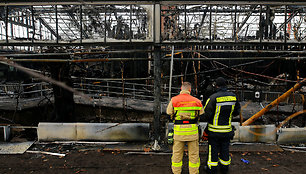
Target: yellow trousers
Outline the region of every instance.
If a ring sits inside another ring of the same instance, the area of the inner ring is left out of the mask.
[[[182,168],[182,162],[184,150],[185,143],[187,143],[188,147],[189,167],[189,173],[192,174],[198,174],[199,172],[200,163],[199,152],[199,145],[198,140],[190,141],[180,141],[174,140],[173,148],[172,165],[172,172],[175,174],[181,174]]]

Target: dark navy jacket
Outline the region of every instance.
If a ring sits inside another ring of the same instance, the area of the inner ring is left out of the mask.
[[[217,92],[210,96],[205,105],[204,108],[205,113],[204,113],[203,117],[207,117],[208,121],[208,130],[212,132],[225,133],[232,131],[231,122],[233,116],[239,115],[240,111],[240,105],[235,94],[231,92],[227,91],[227,88],[223,87],[217,89]]]

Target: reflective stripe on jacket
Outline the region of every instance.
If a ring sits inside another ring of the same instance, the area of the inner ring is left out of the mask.
[[[226,88],[219,88],[216,94],[211,95],[209,99],[207,101],[204,107],[205,112],[205,116],[208,117],[208,130],[212,132],[225,133],[230,132],[232,131],[231,122],[233,115],[238,115],[240,111],[240,106],[239,102],[238,102],[235,94],[231,92],[228,92]]]

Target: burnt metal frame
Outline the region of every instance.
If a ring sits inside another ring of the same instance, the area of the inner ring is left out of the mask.
[[[197,1],[197,5],[198,4],[202,4],[209,5],[209,10],[205,9],[210,13],[209,26],[209,41],[203,40],[205,41],[190,40],[192,41],[187,40],[186,36],[188,31],[187,30],[187,22],[186,15],[187,11],[186,6],[188,4],[196,3],[191,1],[191,3],[187,2],[184,3],[175,1],[171,2],[167,1],[161,1],[158,5],[160,6],[164,4],[171,4],[175,5],[175,3],[184,5],[183,11],[185,18],[184,41],[166,41],[162,40],[160,31],[161,21],[161,10],[157,11],[155,9],[155,15],[153,18],[153,23],[160,25],[158,26],[154,25],[155,27],[155,32],[152,33],[155,40],[149,41],[138,41],[132,40],[131,32],[132,18],[132,4],[130,1],[124,3],[120,1],[115,1],[119,4],[130,4],[130,29],[129,27],[130,33],[129,39],[127,43],[140,44],[149,44],[158,43],[167,45],[170,44],[184,44],[211,45],[224,45],[222,41],[214,40],[212,37],[212,12],[213,14],[211,2],[203,3]],[[56,46],[71,45],[75,46],[102,45],[110,45],[121,44],[125,41],[120,40],[112,42],[107,41],[106,37],[104,38],[104,42],[98,42],[94,41],[83,43],[83,36],[87,38],[85,31],[83,31],[82,19],[82,11],[84,4],[80,4],[80,17],[81,25],[76,21],[74,22],[79,24],[80,36],[79,42],[72,43],[68,41],[62,41],[60,45],[59,41],[60,37],[58,33],[59,22],[58,17],[58,12],[57,5],[55,5],[55,12],[56,16],[55,23],[55,32],[45,21],[41,21],[44,26],[56,37],[56,41],[45,42],[34,40],[35,33],[34,16],[33,6],[31,6],[32,17],[32,24],[29,24],[33,29],[32,41],[30,42],[23,41],[18,43],[14,42],[11,45],[9,39],[6,39],[6,43],[0,42],[0,46],[28,46],[35,45]],[[285,36],[282,44],[276,41],[271,41],[263,40],[262,35],[262,28],[259,32],[260,35],[259,42],[251,41],[238,41],[237,37],[233,37],[233,42],[230,41],[225,44],[236,46],[242,45],[266,45],[273,44],[282,45],[280,44],[289,45],[298,45],[302,47],[306,45],[305,41],[297,42],[288,41]],[[253,4],[248,13],[246,17],[239,27],[235,24],[233,24],[234,28],[234,35],[237,35],[238,33],[252,13],[253,12],[259,12],[256,10],[257,4],[250,3],[248,4]],[[294,16],[298,14],[298,11],[295,11],[294,14],[287,18],[287,6],[286,4],[285,13],[285,17],[286,19],[283,24],[277,30],[278,32],[282,26],[286,30],[286,25]],[[235,22],[236,24],[237,8],[237,3],[234,10],[235,14]],[[260,21],[262,14],[262,5],[260,5]],[[7,16],[4,22],[9,23],[10,22]],[[158,27],[160,33],[156,32]],[[218,3],[221,4],[231,4],[229,3]],[[72,14],[67,12],[67,14],[71,16]],[[104,36],[106,36],[106,31],[104,31]],[[272,5],[277,2],[271,2]],[[9,6],[5,6],[7,10]],[[105,10],[105,18],[107,13]],[[220,10],[215,9],[216,12]],[[106,26],[106,19],[104,23]],[[41,20],[38,16],[37,19]]]

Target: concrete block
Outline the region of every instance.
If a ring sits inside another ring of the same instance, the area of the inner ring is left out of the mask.
[[[278,137],[277,142],[279,144],[283,144],[300,143],[306,143],[306,127],[302,128],[281,128],[278,133]]]
[[[145,141],[149,140],[149,127],[150,127],[149,123],[124,123],[120,124],[116,123],[39,123],[37,131],[38,131],[38,140],[41,141],[75,141],[79,140],[96,141]]]
[[[43,123],[39,123],[38,126],[37,132],[39,141],[48,141],[67,140],[76,140],[77,138],[77,132],[76,123],[49,123],[45,122]]]
[[[124,123],[120,124],[116,123],[77,123],[77,140],[101,141],[148,141],[149,139],[149,123]]]
[[[251,125],[249,126],[239,126],[239,138],[240,142],[257,142],[272,143],[276,142],[276,138],[275,125]]]
[[[10,137],[10,126],[0,126],[0,141],[8,141]]]

